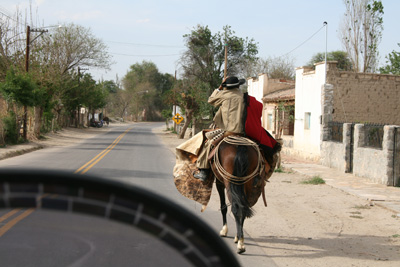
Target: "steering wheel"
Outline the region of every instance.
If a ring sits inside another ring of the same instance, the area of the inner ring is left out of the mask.
[[[65,172],[45,171],[0,169],[0,209],[27,208],[42,209],[95,216],[134,227],[151,235],[175,250],[183,257],[194,266],[240,266],[234,254],[215,231],[184,208],[164,198],[149,191],[132,185],[109,179],[94,176],[73,174]],[[43,197],[49,194],[53,197]]]

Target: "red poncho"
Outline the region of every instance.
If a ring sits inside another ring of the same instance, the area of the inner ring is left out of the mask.
[[[261,120],[263,105],[252,96],[247,96],[247,115],[245,123],[245,131],[246,135],[257,142],[273,149],[277,142],[261,125]]]

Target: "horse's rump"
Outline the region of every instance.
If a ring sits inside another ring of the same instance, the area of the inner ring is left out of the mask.
[[[244,185],[244,190],[248,203],[249,207],[254,206],[264,189],[266,182],[267,174],[265,170],[271,170],[261,155],[258,145],[249,139],[238,136],[230,136],[225,138],[218,146],[211,165],[213,172],[219,181],[224,184],[226,188],[230,188],[229,184]]]

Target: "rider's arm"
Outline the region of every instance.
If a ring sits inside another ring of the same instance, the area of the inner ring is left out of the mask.
[[[223,98],[224,92],[222,90],[216,89],[215,89],[211,95],[208,100],[208,103],[216,107],[221,105],[224,99]]]

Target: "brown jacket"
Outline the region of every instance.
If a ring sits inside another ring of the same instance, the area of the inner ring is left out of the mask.
[[[216,107],[220,106],[220,108],[217,112],[214,118],[214,121],[217,127],[229,132],[240,133],[240,134],[244,133],[244,128],[242,124],[243,113],[245,105],[243,98],[243,93],[237,88],[228,90],[227,89],[221,90],[215,89],[211,96],[208,98],[208,103]]]

